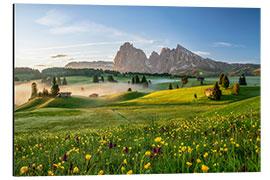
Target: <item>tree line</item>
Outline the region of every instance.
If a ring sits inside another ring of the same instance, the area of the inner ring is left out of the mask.
[[[60,89],[55,77],[52,80],[52,85],[49,93],[48,89],[44,88],[42,89],[44,90],[39,92],[38,89],[37,84],[34,82],[32,83],[31,88],[32,89],[30,98],[29,99],[29,100],[33,99],[37,97],[56,97],[59,93]]]

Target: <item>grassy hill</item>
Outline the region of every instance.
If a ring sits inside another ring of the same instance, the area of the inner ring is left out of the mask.
[[[196,103],[217,104],[222,104],[226,103],[240,100],[260,95],[260,86],[244,86],[239,89],[241,89],[239,95],[232,95],[231,92],[231,87],[227,89],[221,88],[223,96],[222,96],[220,101],[213,101],[208,99],[204,94],[204,90],[213,86],[199,86],[197,87],[182,88],[180,89],[169,90],[154,92],[140,98],[139,98],[125,102],[124,102],[126,105],[131,104],[179,104]],[[197,96],[197,99],[195,99],[194,94],[198,95]]]
[[[241,109],[249,108],[250,101],[255,101],[258,110],[259,104],[260,86],[253,86],[241,87],[239,96],[231,95],[231,89],[223,90],[223,95],[220,101],[213,101],[204,96],[204,90],[211,86],[202,86],[198,87],[194,87],[160,91],[152,93],[132,92],[117,93],[117,94],[102,96],[98,98],[89,98],[77,96],[73,96],[69,98],[37,98],[15,108],[15,132],[24,132],[46,129],[54,131],[61,129],[74,129],[82,127],[87,128],[97,128],[128,123],[137,124],[144,124],[150,121],[157,121],[161,119],[190,118],[203,114],[210,115],[221,108],[225,108],[227,111],[219,110],[226,112],[232,110],[241,111]],[[197,94],[197,99],[193,98],[195,93]],[[237,106],[244,107],[239,109]],[[258,98],[252,100],[252,97]]]

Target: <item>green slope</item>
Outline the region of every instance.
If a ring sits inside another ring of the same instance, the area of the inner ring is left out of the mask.
[[[19,106],[18,106],[15,108],[15,112],[30,110],[36,109],[39,106],[45,103],[52,98],[36,98],[34,99],[29,101]]]
[[[260,111],[261,102],[260,98],[262,97],[258,96],[256,97],[255,97],[247,99],[229,104],[226,106],[222,108],[216,109],[214,109],[203,114],[205,116],[212,116],[217,115],[214,113],[217,113],[221,115],[227,115],[231,113],[238,114],[243,113],[247,113],[256,111]]]
[[[137,92],[121,92],[123,93],[118,93],[110,95],[101,96],[99,99],[109,102],[118,102],[132,100],[146,95],[149,93]]]
[[[123,102],[123,105],[133,105],[138,104],[136,105],[149,104],[154,104],[158,105],[163,104],[169,104],[167,105],[174,104],[184,104],[188,103],[209,104],[222,104],[241,100],[261,95],[260,94],[260,86],[241,86],[239,95],[232,95],[231,92],[231,88],[225,89],[221,88],[223,96],[222,96],[220,101],[216,101],[210,100],[204,95],[204,90],[208,88],[214,86],[201,86],[197,87],[183,88],[178,89],[161,91],[155,92],[139,98],[125,102]],[[197,99],[193,98],[195,93],[197,95]]]

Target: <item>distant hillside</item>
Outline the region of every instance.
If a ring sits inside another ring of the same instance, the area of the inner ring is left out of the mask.
[[[86,61],[82,61],[80,62],[71,62],[66,65],[65,64],[65,68],[74,68],[78,69],[89,68],[99,69],[108,70],[112,70],[114,66],[113,62],[101,61],[91,61],[93,62]]]

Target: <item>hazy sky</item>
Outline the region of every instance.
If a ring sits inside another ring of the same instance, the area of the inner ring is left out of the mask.
[[[203,8],[181,7],[152,7],[120,6],[102,6],[80,5],[43,5],[15,4],[15,66],[26,66],[41,69],[48,67],[59,66],[63,66],[69,62],[76,61],[90,61],[97,60],[112,61],[121,44],[127,41],[133,43],[135,47],[142,49],[148,57],[153,50],[159,53],[163,47],[175,48],[178,43],[179,44],[203,57],[207,57],[219,61],[247,63],[260,63],[260,9],[234,8]]]

